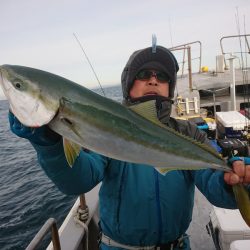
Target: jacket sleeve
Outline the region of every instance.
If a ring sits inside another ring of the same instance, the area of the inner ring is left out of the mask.
[[[201,170],[191,171],[191,174],[197,187],[207,199],[210,203],[218,207],[221,207],[231,209],[235,209],[238,207],[237,206],[232,189],[232,187],[228,185],[224,182],[224,172],[222,171],[210,169],[203,169],[205,170]]]
[[[37,153],[39,163],[49,178],[53,181],[60,191],[66,194],[73,195],[78,195],[89,191],[99,183],[103,179],[105,170],[108,164],[108,158],[90,151],[89,152],[82,150],[71,168],[68,164],[65,157],[64,152],[62,140],[56,144],[52,146],[40,146],[36,144],[32,144],[35,149]]]
[[[236,209],[237,207],[232,188],[231,186],[226,184],[224,180],[224,172],[222,171],[210,169],[191,171],[190,173],[197,187],[203,194],[207,198],[209,202],[216,206],[226,208],[232,209]],[[190,122],[184,122],[178,123],[179,127],[179,131],[195,139],[212,147],[212,145],[207,137],[206,133],[198,129],[196,125]]]

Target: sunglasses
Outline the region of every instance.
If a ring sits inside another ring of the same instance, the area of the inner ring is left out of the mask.
[[[158,81],[163,83],[167,82],[170,83],[170,79],[168,75],[166,73],[159,71],[146,70],[142,70],[138,72],[135,78],[138,80],[148,80],[152,77],[155,77]]]

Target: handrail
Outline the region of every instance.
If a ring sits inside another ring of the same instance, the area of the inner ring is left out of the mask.
[[[237,35],[225,36],[220,39],[220,43],[221,51],[223,55],[227,54],[228,53],[224,52],[222,42],[224,39],[232,38],[241,37],[245,37],[245,41],[248,49],[248,52],[246,52],[250,54],[250,47],[248,42],[247,37],[250,36],[250,34],[245,34],[243,35]],[[224,60],[225,68],[227,68],[226,59],[224,56]]]
[[[185,49],[188,47],[190,47],[190,45],[197,43],[199,44],[200,50],[200,56],[194,59],[199,59],[199,73],[201,72],[202,58],[202,45],[201,41],[197,41],[199,40],[196,41],[187,43],[179,45],[169,48],[169,50],[179,50],[180,48]]]
[[[55,218],[49,218],[42,227],[27,247],[26,250],[33,250],[37,248],[43,239],[51,229],[51,233],[53,245],[54,250],[61,250],[59,236]]]
[[[190,91],[193,91],[192,78],[192,66],[191,59],[192,61],[191,56],[191,48],[190,46],[182,47],[177,46],[172,50],[184,50],[184,53],[186,49],[187,50],[188,62],[188,71],[189,83],[189,87]],[[185,60],[183,63],[184,65]],[[183,71],[182,74],[183,76]]]

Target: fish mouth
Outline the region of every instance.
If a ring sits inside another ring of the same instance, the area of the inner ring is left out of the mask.
[[[8,92],[11,87],[11,86],[6,80],[5,75],[7,75],[7,73],[5,69],[4,70],[3,66],[0,66],[0,85],[4,94],[7,99],[8,97]]]
[[[2,73],[3,70],[1,66],[0,67],[0,87],[1,85],[3,89],[3,71]]]

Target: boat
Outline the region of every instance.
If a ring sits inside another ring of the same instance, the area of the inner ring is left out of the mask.
[[[172,111],[172,116],[179,118],[186,118],[197,115],[202,115],[202,111],[207,112],[203,115],[210,116],[215,116],[215,112],[235,110],[242,111],[250,107],[248,98],[250,94],[249,88],[250,80],[250,68],[247,67],[247,57],[249,61],[250,48],[248,40],[250,36],[250,34],[246,35],[225,36],[220,39],[221,51],[221,55],[216,55],[216,69],[209,70],[206,66],[202,66],[202,43],[197,41],[181,45],[171,48],[173,52],[181,50],[185,51],[181,68],[181,72],[178,77],[177,86],[177,92],[175,98],[175,107]],[[223,44],[224,40],[235,38],[240,38],[243,37],[247,46],[244,55],[245,63],[241,63],[239,56],[239,52],[232,53],[231,51],[225,51]],[[199,55],[193,59],[191,55],[191,47],[198,44],[199,48]],[[196,60],[198,67],[196,71],[193,70],[192,62]],[[185,75],[185,65],[187,65],[187,72]],[[186,53],[188,58],[186,60],[185,58]]]
[[[216,125],[216,114],[223,112],[236,112],[240,111],[242,116],[248,121],[248,108],[250,108],[249,101],[245,95],[249,95],[250,73],[250,69],[241,65],[238,68],[233,65],[237,59],[236,55],[225,51],[223,45],[223,41],[230,38],[244,38],[247,50],[246,55],[250,54],[248,39],[250,35],[238,35],[234,36],[222,37],[220,41],[222,53],[216,57],[216,69],[210,70],[205,66],[202,67],[202,43],[198,41],[184,44],[170,48],[174,53],[182,51],[184,55],[181,64],[181,72],[178,76],[177,85],[178,90],[175,96],[174,104],[172,110],[172,116],[178,119],[195,119],[202,118],[208,126],[200,128],[211,132],[210,137],[215,140],[218,127]],[[47,248],[49,250],[53,249],[98,250],[99,231],[98,226],[99,219],[98,208],[98,195],[100,184],[91,191],[79,197],[65,219],[59,230],[57,230],[56,221],[52,218],[47,221],[26,249],[35,249],[49,231],[52,231],[52,241]],[[241,226],[232,238],[225,233],[220,226],[220,213],[224,214],[230,211],[226,209],[222,210],[213,206],[207,202],[203,195],[196,190],[194,213],[194,217],[188,232],[191,236],[191,245],[192,249],[206,250],[209,244],[209,249],[231,250],[239,249],[244,250],[249,249],[250,243],[250,229],[246,228],[238,210],[234,210],[234,214],[230,214],[230,221],[234,216],[237,221],[241,220]],[[192,46],[198,46],[200,54],[195,58],[191,57]],[[198,72],[193,71],[193,60],[198,61]],[[226,243],[224,242],[226,235],[229,238]],[[249,126],[244,127],[248,133]],[[244,238],[242,235],[246,236],[244,242],[240,241]],[[186,74],[185,71],[185,65],[188,65]],[[234,222],[228,223],[233,226]],[[207,245],[203,245],[205,240]],[[241,248],[237,248],[239,244]]]

